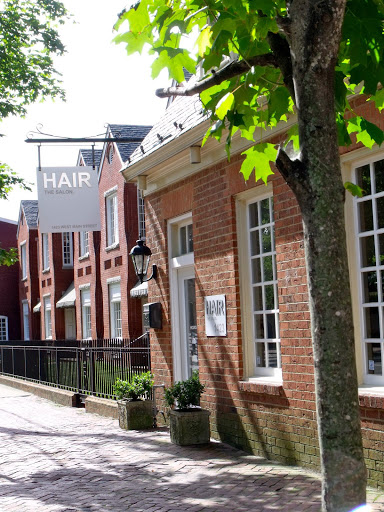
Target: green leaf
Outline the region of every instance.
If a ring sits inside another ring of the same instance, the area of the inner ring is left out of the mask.
[[[344,183],[344,185],[345,189],[350,192],[353,196],[358,197],[362,197],[363,195],[363,190],[357,185],[351,182],[348,181]]]
[[[218,105],[215,112],[217,116],[220,120],[223,120],[229,110],[233,108],[234,102],[234,97],[233,93],[227,93],[222,99]]]
[[[240,171],[247,181],[255,169],[255,181],[262,179],[266,185],[268,176],[273,174],[270,165],[271,162],[275,162],[277,154],[277,150],[275,144],[265,143],[260,143],[243,152],[242,155],[245,155],[246,157],[242,164]]]

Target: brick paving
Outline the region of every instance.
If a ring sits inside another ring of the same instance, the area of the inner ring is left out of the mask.
[[[168,432],[164,429],[141,432],[125,432],[118,428],[118,421],[87,413],[83,410],[62,407],[24,392],[0,384],[0,512],[87,512],[100,511],[111,512],[140,511],[153,512],[243,511],[320,512],[320,482],[318,476],[300,469],[279,465],[250,455],[214,441],[207,447],[178,447],[170,444]],[[374,512],[384,511],[384,493],[370,491],[369,497]]]

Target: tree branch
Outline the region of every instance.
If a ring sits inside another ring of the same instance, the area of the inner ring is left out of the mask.
[[[298,159],[292,160],[280,145],[275,163],[277,168],[297,198],[301,198],[303,199],[312,193],[307,183],[306,170],[305,165]]]
[[[294,102],[296,104],[295,98],[295,94],[293,78],[293,73],[291,56],[289,44],[287,40],[279,34],[268,32],[267,38],[273,54],[275,57],[277,64],[281,71],[283,75],[283,80],[285,85],[289,91]]]
[[[200,93],[214,85],[218,85],[224,81],[245,73],[253,66],[267,66],[278,67],[277,59],[271,52],[270,54],[258,55],[245,60],[231,62],[231,63],[216,72],[212,71],[212,75],[196,83],[189,87],[171,87],[156,90],[156,95],[161,98],[173,96],[191,96],[195,94]]]

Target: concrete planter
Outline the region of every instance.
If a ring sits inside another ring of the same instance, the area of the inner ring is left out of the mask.
[[[136,401],[122,400],[118,400],[118,415],[120,428],[127,430],[138,430],[152,428],[154,421],[154,404],[153,400]]]
[[[185,445],[206,444],[210,442],[210,425],[209,421],[210,411],[202,409],[191,409],[187,411],[171,410],[170,413],[170,434],[172,443],[183,446]]]

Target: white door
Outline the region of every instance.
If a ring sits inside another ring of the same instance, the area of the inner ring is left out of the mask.
[[[176,368],[177,380],[184,380],[190,377],[193,371],[198,369],[198,353],[197,332],[196,309],[195,279],[193,266],[177,270],[179,318],[179,330],[180,334],[179,341],[180,346],[176,352],[179,356],[175,362]]]
[[[65,338],[68,339],[76,339],[76,321],[75,308],[65,308]]]

